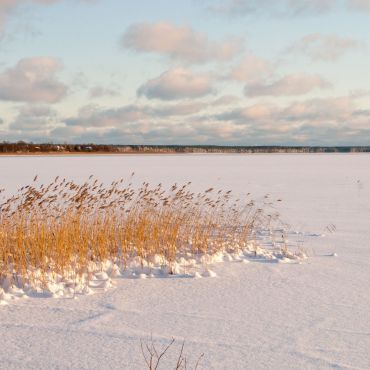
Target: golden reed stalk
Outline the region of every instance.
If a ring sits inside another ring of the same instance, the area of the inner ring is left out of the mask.
[[[180,186],[175,184],[167,190],[160,184],[153,187],[144,182],[138,187],[124,183],[123,179],[113,182],[107,187],[91,176],[83,185],[57,177],[52,183],[45,185],[38,185],[37,176],[32,184],[21,188],[16,195],[10,197],[0,204],[0,282],[15,276],[23,276],[32,280],[32,273],[43,274],[55,273],[61,276],[70,276],[71,270],[77,277],[88,273],[88,266],[90,262],[100,263],[109,260],[122,264],[134,257],[149,261],[158,254],[171,265],[179,255],[213,254],[222,250],[234,250],[245,247],[257,228],[270,221],[271,217],[255,207],[254,202],[247,197],[246,201],[235,200],[230,191],[215,190],[211,188],[199,193],[190,192],[190,183]]]

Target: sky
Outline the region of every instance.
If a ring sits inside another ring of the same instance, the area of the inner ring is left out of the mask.
[[[156,0],[0,0],[0,141],[23,141],[65,143],[241,145],[370,145],[370,0]]]

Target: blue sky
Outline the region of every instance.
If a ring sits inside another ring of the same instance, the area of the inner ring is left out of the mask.
[[[97,0],[0,0],[0,140],[24,140],[38,142],[89,142],[127,144],[213,144],[252,145],[256,144],[307,145],[368,145],[370,137],[370,54],[369,50],[370,20],[370,0],[222,0],[153,1]]]

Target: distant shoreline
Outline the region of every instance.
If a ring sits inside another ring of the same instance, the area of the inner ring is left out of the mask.
[[[323,154],[353,155],[358,154],[370,154],[370,152],[365,151],[341,152],[296,152],[292,151],[280,152],[230,152],[227,151],[225,152],[151,152],[146,152],[79,152],[36,152],[0,153],[0,157],[44,157],[48,156],[55,157],[59,157],[66,156],[64,157],[83,156],[114,156],[153,155],[157,156],[166,155],[207,155],[228,154],[233,155],[237,154],[244,155],[257,155],[270,154],[274,155],[293,154],[301,155],[316,154],[318,155]]]
[[[284,153],[308,153],[370,153],[370,146],[228,146],[206,145],[108,145],[86,144],[49,144],[51,143],[38,144],[22,142],[10,143],[4,142],[0,144],[0,156],[34,155],[32,156],[53,155],[102,155],[145,154],[205,154],[209,153],[236,154],[248,154],[269,153],[273,154]]]
[[[7,156],[77,156],[98,155],[105,156],[126,155],[149,154],[193,154],[191,153],[186,153],[164,152],[126,152],[128,153],[122,152],[59,152],[51,151],[49,152],[10,152],[4,153],[0,152],[0,157],[2,156],[6,157]]]

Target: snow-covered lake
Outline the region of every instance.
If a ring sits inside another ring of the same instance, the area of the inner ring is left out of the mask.
[[[31,298],[18,300],[0,308],[0,369],[145,369],[139,342],[151,336],[159,347],[175,337],[176,347],[172,347],[162,369],[169,369],[184,338],[186,342],[184,351],[192,365],[204,353],[199,369],[370,369],[370,155],[366,154],[296,154],[275,154],[271,155],[164,155],[0,157],[0,187],[11,193],[21,186],[30,183],[36,174],[46,183],[57,175],[82,182],[92,174],[107,183],[135,172],[135,181],[166,184],[192,182],[193,190],[202,190],[208,187],[227,189],[241,195],[252,193],[257,201],[267,194],[273,199],[283,199],[277,203],[282,218],[290,224],[293,231],[300,231],[310,258],[301,264],[239,263],[233,262],[216,265],[217,277],[200,279],[124,279],[115,281],[115,287],[104,293],[70,299]]]

